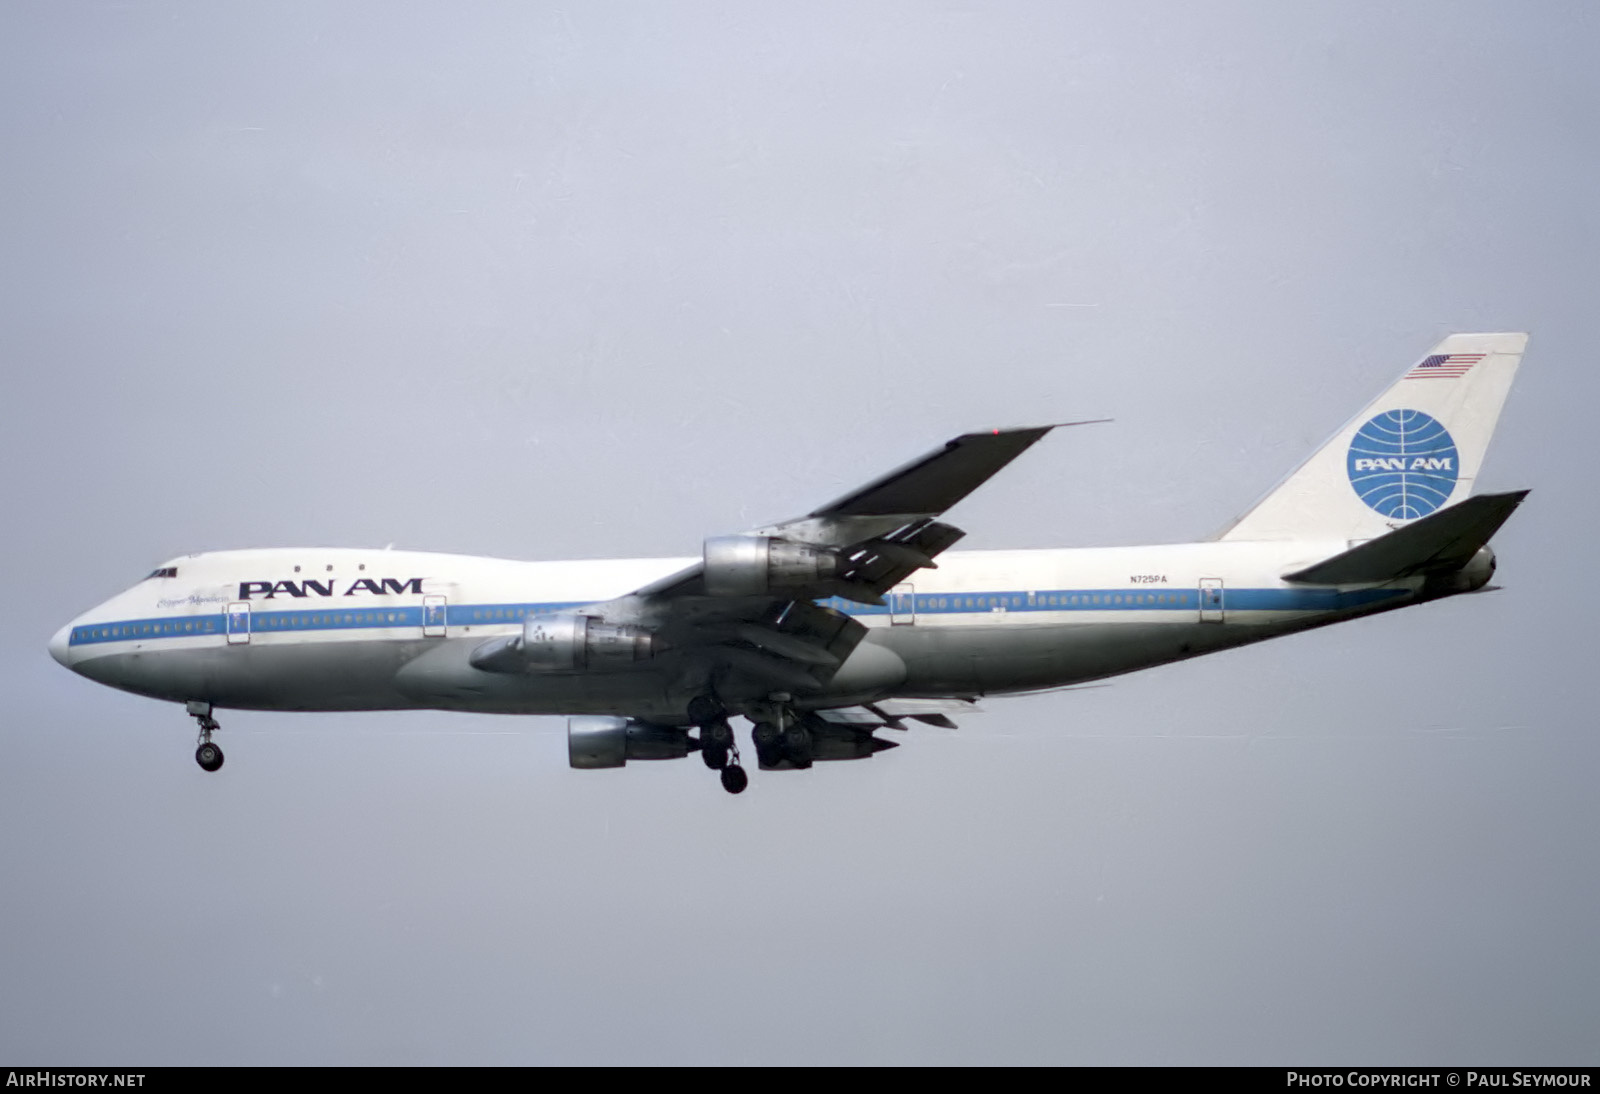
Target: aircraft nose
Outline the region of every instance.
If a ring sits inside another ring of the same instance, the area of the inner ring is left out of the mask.
[[[51,639],[48,647],[50,654],[58,663],[70,668],[69,653],[69,642],[72,628],[70,624],[59,629]]]

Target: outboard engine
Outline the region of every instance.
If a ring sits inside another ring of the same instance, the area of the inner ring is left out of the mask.
[[[576,716],[568,718],[569,765],[577,769],[599,769],[623,767],[630,760],[655,760],[684,758],[689,750],[689,735],[687,729],[654,725],[620,717],[606,716]]]
[[[832,579],[838,571],[837,554],[829,549],[770,537],[734,535],[708,538],[704,543],[703,556],[704,560],[703,579],[707,593],[713,596],[762,596],[784,590],[793,590],[820,585]]]

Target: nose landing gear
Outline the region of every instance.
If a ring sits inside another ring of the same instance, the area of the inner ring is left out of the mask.
[[[186,708],[188,713],[195,718],[199,727],[199,738],[195,756],[197,764],[206,772],[215,772],[223,766],[225,758],[222,749],[211,740],[212,733],[221,727],[212,716],[212,708],[210,702],[190,701]]]
[[[209,741],[204,741],[197,748],[195,755],[196,761],[201,768],[208,772],[214,772],[220,769],[224,762],[225,757],[220,747]]]

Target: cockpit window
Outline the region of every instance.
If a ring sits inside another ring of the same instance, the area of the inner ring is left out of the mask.
[[[147,576],[146,580],[157,578],[175,578],[177,575],[177,567],[163,567],[153,571]]]

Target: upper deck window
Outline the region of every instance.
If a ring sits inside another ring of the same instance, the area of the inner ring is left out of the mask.
[[[163,567],[153,571],[147,576],[146,580],[156,578],[175,578],[177,575],[177,567]]]

